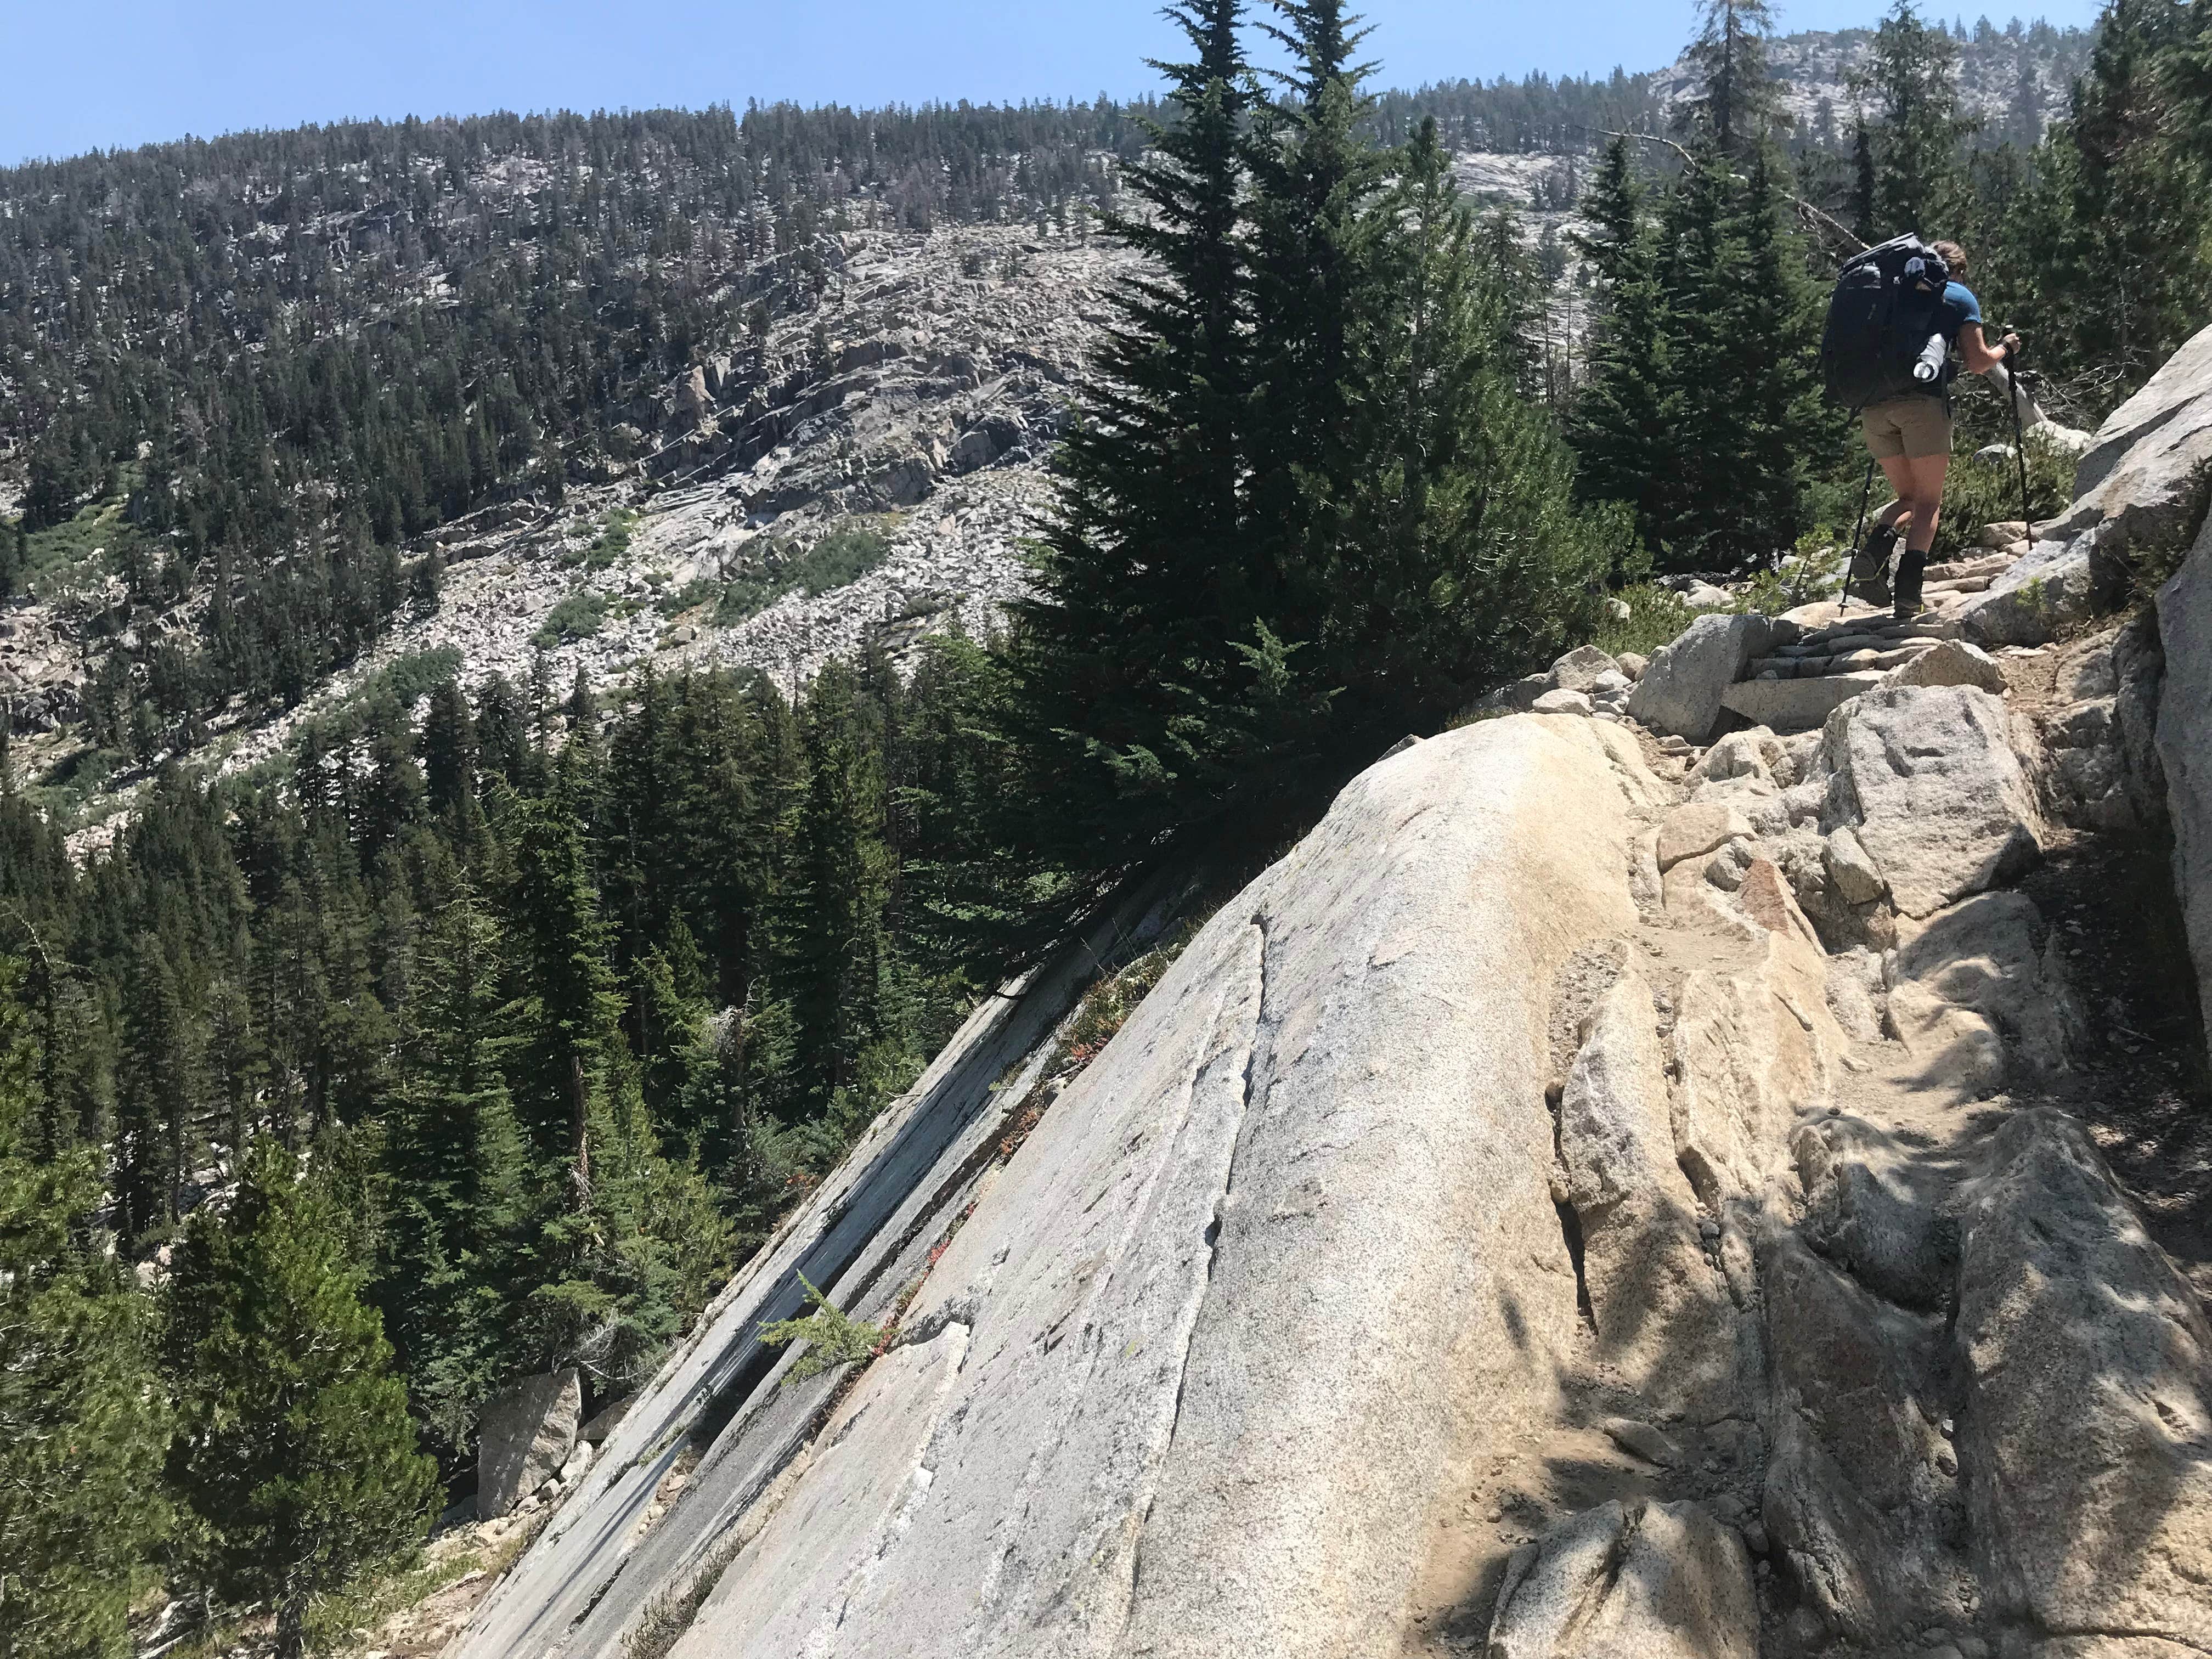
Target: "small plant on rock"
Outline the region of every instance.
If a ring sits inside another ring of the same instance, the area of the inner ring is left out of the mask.
[[[863,1361],[880,1352],[890,1333],[888,1329],[853,1318],[830,1304],[824,1294],[802,1274],[798,1277],[813,1311],[799,1318],[771,1322],[762,1328],[757,1339],[764,1345],[778,1346],[801,1340],[808,1346],[787,1371],[782,1384],[788,1387],[844,1364]]]

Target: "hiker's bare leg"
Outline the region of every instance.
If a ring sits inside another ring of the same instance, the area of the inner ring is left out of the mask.
[[[1894,585],[1899,614],[1910,614],[1918,610],[1921,596],[1921,575],[1938,526],[1949,455],[1946,453],[1917,457],[1884,457],[1881,463],[1910,524]]]

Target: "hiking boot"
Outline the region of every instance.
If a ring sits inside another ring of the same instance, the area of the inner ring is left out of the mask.
[[[1899,557],[1894,584],[1893,617],[1899,622],[1910,621],[1919,615],[1923,608],[1923,581],[1927,556],[1925,552],[1908,550]]]
[[[1865,546],[1852,557],[1843,590],[1843,597],[1878,609],[1890,606],[1893,599],[1887,574],[1888,564],[1899,537],[1893,528],[1877,527],[1869,538]]]

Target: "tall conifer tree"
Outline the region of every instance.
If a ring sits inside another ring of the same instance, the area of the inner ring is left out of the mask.
[[[1780,114],[1778,89],[1767,62],[1767,43],[1772,29],[1771,8],[1765,0],[1698,0],[1699,29],[1684,55],[1698,83],[1697,90],[1680,106],[1676,124],[1684,130],[1702,136],[1725,154],[1742,152],[1768,138]]]
[[[1899,0],[1879,27],[1863,85],[1874,99],[1877,119],[1873,133],[1875,240],[1912,231],[1931,239],[1963,228],[1969,201],[1964,154],[1964,142],[1979,124],[1963,112],[1957,82],[1958,47],[1941,25],[1927,23],[1911,0]]]
[[[1579,460],[1576,488],[1584,501],[1619,501],[1633,509],[1639,539],[1655,545],[1662,535],[1661,495],[1672,467],[1673,432],[1659,412],[1668,342],[1665,303],[1659,280],[1657,232],[1646,209],[1648,190],[1638,177],[1628,139],[1613,139],[1585,198],[1583,213],[1595,228],[1577,240],[1596,272],[1585,384],[1571,415],[1567,428]]]
[[[2212,302],[2212,70],[2191,65],[2212,65],[2212,7],[2185,8],[2176,0],[2115,0],[2100,23],[2088,70],[2075,85],[2070,111],[2037,153],[2034,185],[2026,193],[2015,223],[2002,223],[2013,254],[2007,264],[2024,276],[2027,332],[2042,360],[2063,370],[2089,370],[2132,390],[2203,323]]]
[[[517,984],[523,993],[517,1015],[526,1040],[516,1061],[525,1120],[541,1153],[556,1151],[565,1158],[571,1207],[581,1211],[591,1189],[591,1115],[595,1071],[619,1018],[620,1001],[608,955],[608,937],[589,866],[586,831],[567,789],[558,787],[550,797],[520,805],[514,886],[509,896],[508,926]]]
[[[500,937],[492,916],[475,894],[465,890],[425,920],[414,991],[384,1142],[389,1203],[379,1297],[416,1406],[450,1455],[465,1453],[481,1407],[514,1369],[512,1299],[519,1293],[517,1247],[529,1208],[527,1155],[500,1064],[515,1041],[497,989]]]
[[[1449,714],[1474,691],[1558,652],[1606,575],[1610,549],[1602,528],[1572,509],[1571,457],[1547,412],[1523,394],[1520,322],[1533,276],[1512,238],[1480,235],[1451,179],[1450,162],[1432,117],[1421,122],[1382,212],[1401,229],[1379,249],[1380,302],[1373,325],[1356,337],[1351,380],[1367,391],[1349,411],[1354,449],[1367,459],[1347,489],[1347,531],[1328,584],[1338,594],[1320,641],[1327,674],[1342,690],[1340,719],[1414,726]]]
[[[1054,805],[1024,831],[1040,843],[1106,865],[1141,855],[1236,759],[1193,712],[1236,699],[1247,676],[1232,641],[1247,641],[1263,603],[1245,553],[1254,380],[1250,359],[1251,273],[1246,219],[1247,124],[1255,100],[1240,34],[1243,0],[1201,0],[1169,13],[1191,46],[1188,59],[1158,65],[1169,78],[1164,118],[1149,130],[1153,154],[1125,171],[1125,185],[1147,211],[1107,218],[1107,229],[1147,256],[1150,271],[1123,282],[1060,462],[1064,481],[1040,556],[1037,600],[1019,607],[1015,698],[1040,797]]]
[[[237,1192],[227,1212],[199,1211],[178,1252],[167,1298],[163,1342],[178,1416],[168,1464],[171,1481],[202,1524],[201,1565],[217,1594],[274,1607],[278,1659],[301,1659],[313,1601],[401,1558],[422,1540],[436,1493],[434,1464],[415,1452],[415,1432],[377,1316],[360,1302],[358,1273],[343,1250],[343,1231],[328,1196],[295,1174],[294,1155],[264,1138],[244,1156]]]
[[[172,1518],[160,1480],[167,1409],[149,1364],[146,1310],[124,1267],[99,1249],[89,1223],[102,1198],[97,1155],[90,1147],[45,1156],[36,1052],[15,997],[22,978],[20,964],[0,958],[0,1659],[123,1659],[133,1650],[125,1620]]]

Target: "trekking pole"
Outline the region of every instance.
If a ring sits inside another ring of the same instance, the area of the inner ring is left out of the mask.
[[[1868,463],[1861,503],[1850,547],[1846,556],[1844,588],[1839,596],[1839,610],[1848,610],[1852,597],[1849,590],[1862,549],[1867,512],[1870,501],[1872,484],[1877,465],[1871,458]]]
[[[1870,500],[1872,481],[1876,469],[1876,463],[1869,459],[1867,468],[1861,503],[1852,540],[1852,552],[1856,554],[1863,539],[1867,511]]]
[[[2015,433],[2015,453],[2023,504],[2023,518],[2027,540],[2033,541],[2033,525],[2021,406],[2023,387],[2019,366],[2020,349],[2015,347],[2007,354],[2008,392]]]

